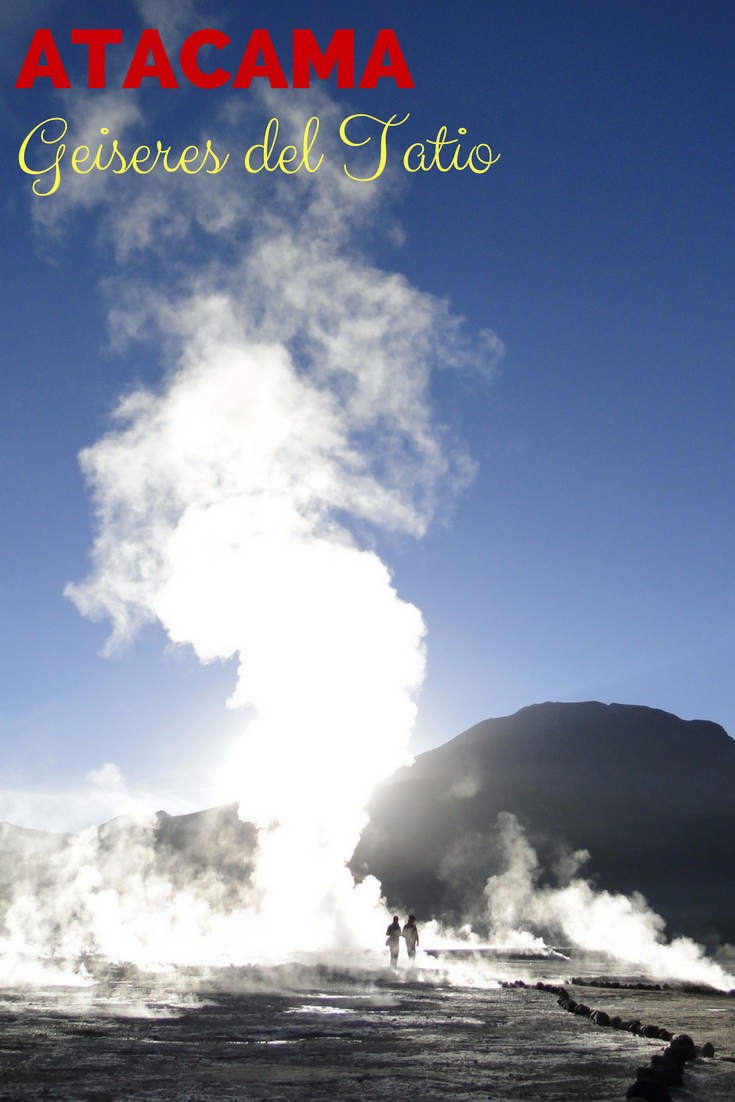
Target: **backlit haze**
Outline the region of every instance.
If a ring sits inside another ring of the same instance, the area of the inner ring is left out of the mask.
[[[735,726],[732,542],[732,11],[727,5],[674,2],[595,4],[517,0],[488,5],[376,4],[348,9],[361,69],[379,27],[394,27],[417,87],[338,90],[333,79],[303,91],[196,89],[121,91],[122,76],[142,26],[157,26],[173,60],[193,29],[219,26],[242,50],[253,27],[267,27],[289,73],[291,28],[304,25],[303,4],[140,3],[12,3],[2,12],[4,315],[0,743],[3,765],[0,817],[22,826],[77,831],[121,813],[182,812],[237,799],[241,817],[263,827],[253,898],[243,902],[251,951],[275,954],[296,906],[302,949],[369,944],[382,920],[376,882],[355,890],[345,867],[364,821],[363,806],[375,781],[475,722],[543,699],[628,701]],[[233,162],[220,175],[74,176],[67,163],[57,194],[36,200],[16,150],[33,125],[59,115],[68,121],[67,147],[98,144],[103,127],[128,150],[139,144],[211,144]],[[158,898],[165,921],[108,951],[150,961],[174,934],[189,946],[204,944],[218,921],[216,959],[226,959],[245,928],[201,903],[197,928],[174,929],[185,902]],[[501,155],[488,173],[406,173],[401,154],[410,143],[435,137],[441,125]],[[348,151],[339,141],[340,120],[356,112],[410,118],[390,140],[394,154],[380,179],[361,185],[344,175],[345,156],[369,166],[373,150]],[[275,115],[283,142],[300,143],[308,118],[319,117],[318,172],[248,176],[241,159]],[[71,76],[72,90],[12,88],[35,26],[51,26]],[[86,90],[84,50],[68,45],[71,26],[123,26],[123,48],[108,51],[108,90]],[[310,25],[322,46],[346,18],[344,4],[321,3]],[[125,907],[155,913],[156,891],[138,882]],[[527,880],[535,860],[508,834]],[[106,915],[99,930],[131,929]],[[74,870],[69,891],[85,889]]]

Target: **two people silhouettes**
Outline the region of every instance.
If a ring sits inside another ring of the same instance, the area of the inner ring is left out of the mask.
[[[393,969],[397,969],[401,937],[405,940],[409,961],[412,965],[415,961],[416,949],[419,943],[419,935],[414,915],[409,915],[406,925],[401,929],[398,915],[394,915],[393,920],[386,931],[386,943],[390,951],[390,964]]]

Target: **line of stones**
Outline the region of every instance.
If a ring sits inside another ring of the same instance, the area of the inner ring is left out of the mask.
[[[668,991],[674,989],[667,982],[650,984],[639,981],[629,983],[599,978],[591,978],[573,977],[569,982],[573,985],[604,988],[655,991]],[[735,997],[735,988],[726,992],[713,989],[711,986],[685,982],[676,984],[676,989],[687,994],[702,994],[710,996],[715,995],[727,997]]]
[[[564,987],[539,981],[535,984],[536,989],[557,995],[557,1003],[567,1011],[589,1019],[599,1026],[620,1029],[645,1038],[663,1040],[669,1042],[663,1053],[653,1055],[649,1066],[639,1067],[636,1074],[636,1079],[626,1091],[626,1099],[642,1099],[646,1102],[672,1102],[669,1087],[681,1085],[684,1065],[698,1056],[714,1057],[714,1047],[709,1041],[700,1047],[695,1045],[691,1037],[685,1033],[675,1036],[665,1028],[649,1024],[643,1025],[638,1019],[628,1020],[615,1015],[611,1017],[605,1010],[595,1010],[583,1003],[576,1002]],[[504,988],[530,987],[523,980],[502,982]],[[594,986],[609,986],[599,982]],[[660,989],[659,984],[649,989]],[[638,984],[626,986],[638,988]]]

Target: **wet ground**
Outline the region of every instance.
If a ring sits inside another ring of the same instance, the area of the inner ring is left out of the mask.
[[[614,1102],[623,1099],[637,1069],[665,1044],[604,1027],[559,1009],[554,996],[531,987],[509,989],[449,985],[441,972],[392,975],[386,971],[347,971],[305,966],[294,970],[234,969],[150,977],[118,971],[85,988],[13,988],[0,991],[0,1102],[35,1100],[185,1102],[347,1100],[453,1100]],[[627,1018],[636,1017],[714,1044],[716,1056],[687,1065],[683,1087],[671,1092],[677,1102],[731,1102],[735,1095],[735,998],[725,995],[569,986],[576,1000]],[[529,982],[540,976],[558,984],[568,978],[561,968],[525,967],[519,970]]]

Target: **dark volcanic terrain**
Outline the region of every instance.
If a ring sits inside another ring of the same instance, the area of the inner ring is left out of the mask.
[[[226,1102],[357,1100],[363,1102],[491,1099],[495,1102],[614,1102],[623,1100],[637,1070],[665,1047],[662,1043],[600,1026],[558,1008],[555,997],[532,987],[480,989],[398,979],[383,972],[357,975],[318,968],[268,972],[244,969],[163,977],[120,975],[85,989],[7,990],[0,992],[0,1102]],[[728,1102],[735,1094],[735,999],[719,995],[690,995],[673,991],[601,990],[575,986],[574,995],[613,1012],[655,1021],[715,1044],[715,1057],[687,1064],[683,1086],[672,1094],[673,1102]]]

